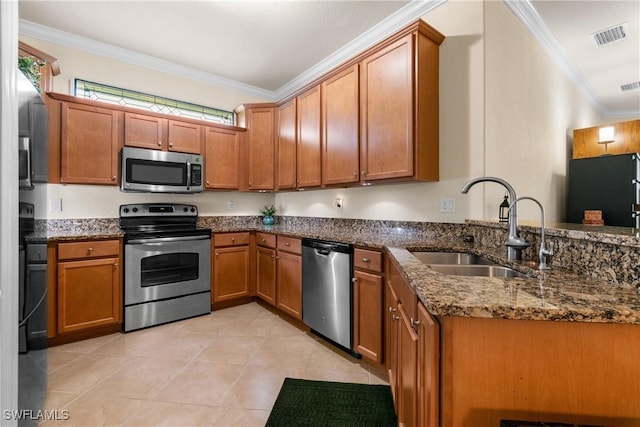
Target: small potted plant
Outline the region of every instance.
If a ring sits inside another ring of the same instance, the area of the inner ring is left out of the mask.
[[[263,224],[266,225],[272,225],[276,222],[273,216],[276,212],[277,211],[274,205],[268,206],[265,205],[263,209],[260,210],[260,213],[264,215],[263,220]]]

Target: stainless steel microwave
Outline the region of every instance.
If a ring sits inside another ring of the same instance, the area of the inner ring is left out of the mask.
[[[121,152],[121,191],[165,193],[194,193],[203,191],[203,159],[201,155],[128,147],[124,147]]]
[[[19,145],[18,151],[19,155],[19,188],[33,188],[32,177],[31,143],[29,137],[19,137],[18,141]]]

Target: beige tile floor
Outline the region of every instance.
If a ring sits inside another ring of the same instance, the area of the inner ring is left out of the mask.
[[[285,377],[377,384],[386,383],[386,373],[335,349],[322,340],[290,322],[283,316],[257,303],[252,303],[213,312],[209,315],[124,334],[116,334],[51,348],[48,352],[48,391],[44,409],[68,411],[69,419],[65,421],[44,421],[40,426],[258,426],[264,426]]]

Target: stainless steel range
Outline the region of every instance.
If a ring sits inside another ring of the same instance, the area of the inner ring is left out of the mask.
[[[120,227],[125,232],[124,243],[124,328],[125,332],[209,313],[211,309],[210,278],[211,254],[211,230],[197,227],[198,208],[194,205],[178,204],[161,204],[148,203],[120,205]]]

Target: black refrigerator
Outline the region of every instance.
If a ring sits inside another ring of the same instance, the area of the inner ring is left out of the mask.
[[[569,169],[569,183],[567,217],[567,222],[574,223],[582,223],[585,210],[601,210],[605,226],[639,227],[638,209],[640,189],[639,180],[638,154],[625,154],[623,155],[610,155],[591,158],[577,159],[570,160]]]

